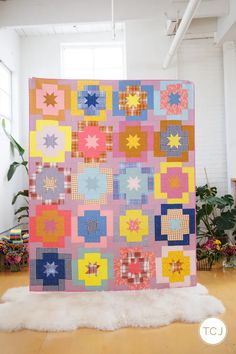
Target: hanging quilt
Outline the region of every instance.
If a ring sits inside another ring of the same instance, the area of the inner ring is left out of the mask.
[[[29,185],[30,201],[30,289],[34,291],[75,291],[124,290],[192,286],[196,284],[195,192],[194,165],[194,103],[193,84],[187,81],[138,80],[126,81],[57,80],[32,78],[30,82],[30,177]]]

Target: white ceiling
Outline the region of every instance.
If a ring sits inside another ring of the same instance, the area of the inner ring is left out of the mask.
[[[101,32],[112,32],[112,27],[111,22],[98,22],[96,23],[87,23],[73,24],[49,25],[33,26],[29,26],[15,27],[15,30],[19,36],[23,37],[32,36],[40,36],[45,35],[64,34],[88,33]],[[123,23],[116,23],[115,26],[117,31],[123,31],[124,27]]]

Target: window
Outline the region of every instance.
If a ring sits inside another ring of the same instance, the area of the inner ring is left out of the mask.
[[[0,118],[6,119],[9,120],[11,119],[12,111],[12,101],[11,103],[12,97],[12,85],[11,81],[12,77],[11,71],[0,61]]]
[[[62,44],[62,77],[65,78],[92,79],[125,79],[125,60],[123,43],[102,43],[98,44]]]

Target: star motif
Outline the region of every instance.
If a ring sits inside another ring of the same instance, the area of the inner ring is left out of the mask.
[[[52,147],[54,149],[56,145],[58,145],[56,141],[59,138],[55,136],[55,134],[50,135],[48,134],[47,133],[46,137],[42,137],[46,140],[45,141],[43,145],[47,146],[45,147],[47,148]]]
[[[135,177],[131,177],[131,175],[128,179],[128,189],[132,191],[133,190],[138,191],[138,190],[140,187],[140,181],[141,181],[137,176]]]
[[[172,219],[170,220],[169,221],[169,226],[172,231],[175,231],[180,230],[181,226],[181,221],[178,219]]]
[[[135,109],[140,103],[140,99],[139,95],[135,94],[130,94],[126,97],[127,105],[130,108],[134,107]]]
[[[167,145],[171,147],[170,148],[176,147],[178,150],[179,146],[183,145],[180,142],[181,137],[178,134],[178,133],[175,135],[170,134],[170,136],[166,138],[169,140],[169,141]]]
[[[180,181],[178,176],[174,177],[170,177],[169,179],[169,183],[171,188],[179,188],[180,186]]]
[[[48,278],[51,274],[54,278],[57,273],[58,275],[58,271],[55,269],[59,266],[54,263],[56,262],[48,263],[47,261],[46,265],[44,265],[45,270],[44,272]]]
[[[170,271],[173,273],[178,272],[180,274],[183,269],[182,266],[183,263],[179,260],[175,261],[176,260],[173,260],[169,263],[170,267]]]
[[[84,145],[89,149],[91,149],[91,148],[95,149],[100,145],[96,142],[98,142],[99,138],[96,137],[96,135],[90,136],[89,134],[87,138],[84,139],[88,142]]]
[[[47,175],[43,182],[43,188],[45,188],[48,192],[48,190],[52,190],[54,192],[57,187],[57,181],[55,177],[47,177]]]
[[[86,102],[84,103],[88,105],[88,107],[92,106],[96,107],[97,103],[98,105],[97,99],[98,101],[99,96],[96,95],[96,93],[92,94],[88,93],[86,97],[85,95]]]
[[[98,227],[98,222],[95,220],[88,220],[87,223],[87,229],[88,233],[95,233],[97,231]]]
[[[140,262],[136,259],[135,258],[134,262],[130,263],[128,266],[129,272],[132,274],[140,274],[142,272],[141,267],[141,266]]]
[[[56,227],[55,222],[54,220],[46,220],[44,225],[45,227],[45,231],[48,232],[55,232],[55,225]]]
[[[88,269],[86,273],[86,274],[93,275],[97,276],[98,274],[98,270],[100,266],[100,265],[97,264],[97,262],[93,263],[88,262],[90,263],[87,265],[86,266]]]
[[[138,134],[133,135],[129,134],[129,137],[125,139],[129,142],[126,144],[129,149],[133,149],[131,148],[137,149],[140,145],[139,141],[140,139],[141,138],[136,135]]]
[[[128,230],[131,232],[135,232],[133,231],[137,232],[140,231],[140,226],[141,222],[137,217],[135,220],[129,219],[131,220],[127,221],[128,226]]]
[[[50,93],[46,93],[44,96],[45,100],[44,102],[47,106],[48,107],[50,105],[52,105],[54,108],[57,103],[56,100],[57,96],[53,93],[49,94]]]
[[[180,101],[180,95],[177,91],[177,93],[170,93],[169,96],[168,101],[170,105],[179,105]]]
[[[96,177],[88,177],[86,183],[87,181],[87,189],[90,190],[96,190],[98,187],[98,182]]]

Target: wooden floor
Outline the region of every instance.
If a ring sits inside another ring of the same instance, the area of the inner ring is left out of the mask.
[[[13,333],[0,333],[0,354],[111,354],[191,354],[210,354],[214,353],[225,354],[236,354],[236,269],[224,271],[220,268],[207,272],[198,272],[198,281],[207,287],[211,294],[222,300],[226,308],[226,313],[219,317],[223,319],[228,328],[228,336],[222,344],[215,346],[211,346],[203,343],[199,336],[198,332],[199,324],[193,324],[175,323],[168,326],[155,329],[134,329],[130,328],[118,330],[113,332],[106,332],[88,329],[82,329],[67,333],[52,333],[36,332],[25,330]],[[28,284],[28,275],[26,271],[21,273],[0,273],[0,294],[2,295],[8,288],[26,285]]]

